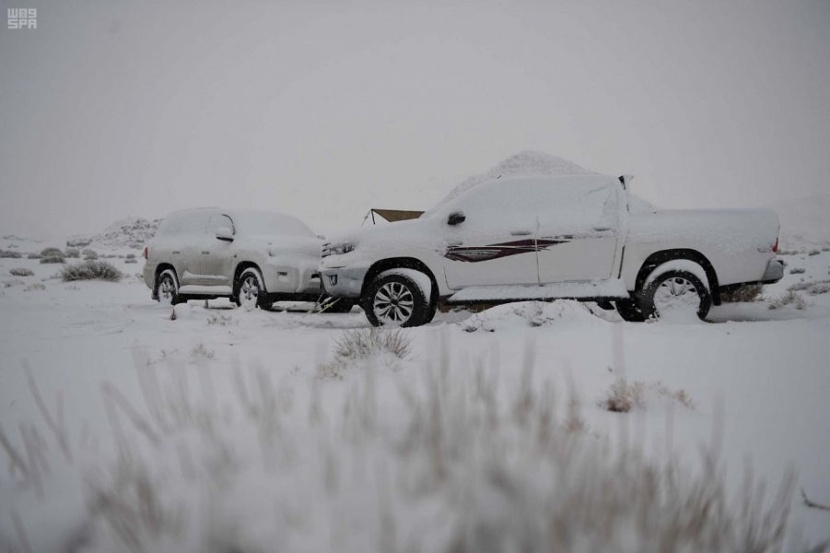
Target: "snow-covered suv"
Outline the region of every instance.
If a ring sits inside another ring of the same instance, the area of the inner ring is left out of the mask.
[[[703,318],[712,304],[720,304],[720,291],[748,283],[772,283],[783,277],[783,264],[775,259],[779,226],[776,214],[769,210],[656,210],[627,192],[629,177],[590,175],[511,177],[482,183],[424,213],[420,218],[361,230],[324,245],[321,272],[326,291],[334,297],[358,298],[372,325],[417,326],[431,321],[439,300],[448,303],[495,303],[520,300],[566,298],[598,302],[609,309],[613,301],[622,317],[630,321],[663,315],[673,307],[686,306]]]
[[[200,208],[174,212],[163,219],[154,237],[144,249],[145,264],[143,274],[145,283],[151,288],[153,299],[173,304],[192,299],[230,298],[242,306],[270,308],[273,302],[285,300],[317,300],[322,292],[318,270],[322,240],[297,218],[277,213],[251,210],[224,210],[216,208]]]

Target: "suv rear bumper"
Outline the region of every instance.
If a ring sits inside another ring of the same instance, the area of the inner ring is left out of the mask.
[[[360,297],[366,273],[368,272],[368,267],[363,268],[339,268],[325,269],[321,270],[322,282],[326,292],[333,297],[356,298]]]
[[[768,262],[765,272],[761,280],[761,282],[765,284],[774,283],[780,281],[784,275],[784,267],[783,262],[777,259],[773,259]]]

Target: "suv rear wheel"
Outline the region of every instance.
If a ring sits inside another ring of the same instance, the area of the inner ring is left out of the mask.
[[[158,274],[156,284],[157,295],[159,302],[165,305],[175,305],[180,303],[178,292],[178,283],[174,270],[167,269]]]
[[[435,306],[431,305],[420,286],[413,279],[406,275],[392,272],[386,272],[380,274],[372,281],[361,300],[361,305],[370,323],[374,326],[410,327],[424,325],[433,318]]]

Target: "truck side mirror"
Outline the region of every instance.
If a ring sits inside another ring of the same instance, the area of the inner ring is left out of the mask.
[[[454,226],[464,222],[467,219],[463,212],[457,211],[452,213],[448,216],[447,223],[449,225]]]
[[[215,236],[218,240],[229,241],[234,241],[233,232],[231,228],[225,227],[221,227],[216,230]]]

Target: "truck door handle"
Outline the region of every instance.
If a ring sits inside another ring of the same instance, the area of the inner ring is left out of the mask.
[[[513,236],[527,236],[531,234],[531,231],[527,230],[514,230],[509,233]]]
[[[202,251],[201,253],[204,255],[208,255],[211,253],[208,251]]]

